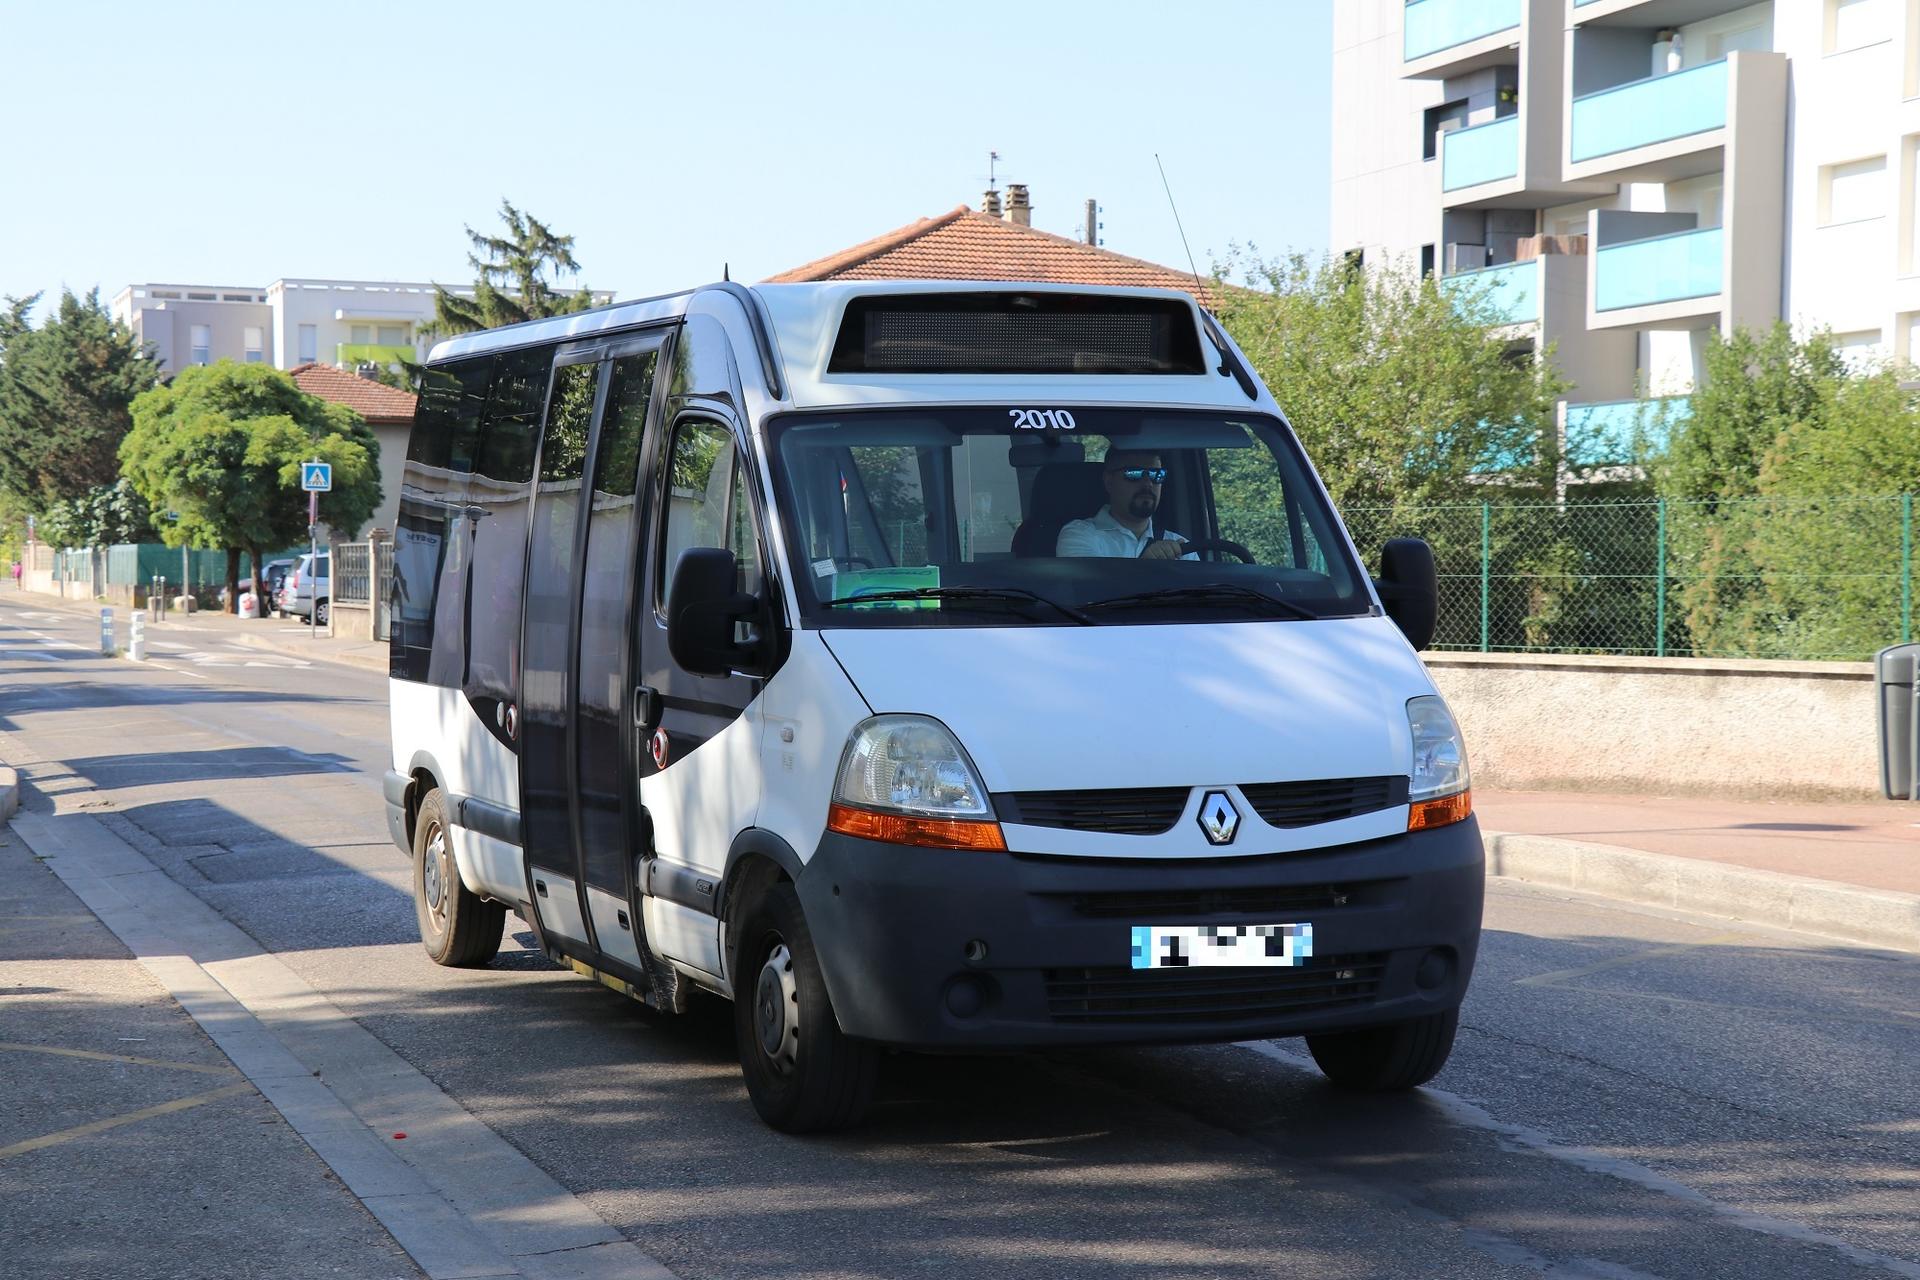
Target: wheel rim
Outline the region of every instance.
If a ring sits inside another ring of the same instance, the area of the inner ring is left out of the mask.
[[[430,826],[426,843],[422,870],[423,876],[423,893],[429,913],[438,932],[445,929],[449,883],[448,849],[444,831],[437,823]]]
[[[755,1034],[763,1055],[777,1073],[784,1074],[792,1070],[797,1060],[798,1030],[798,993],[791,954],[785,943],[777,940],[761,968],[756,984],[753,1005]]]

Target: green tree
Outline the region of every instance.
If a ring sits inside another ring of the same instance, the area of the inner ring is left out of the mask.
[[[27,321],[39,295],[23,299],[9,298],[0,314],[0,488],[27,496],[37,504],[81,497],[96,486],[111,486],[119,477],[117,449],[131,427],[129,407],[135,397],[157,383],[160,371],[126,327],[112,320],[94,289],[82,298],[64,290],[56,311],[36,330]]]
[[[591,290],[556,288],[558,276],[578,276],[579,266],[573,255],[573,237],[556,234],[541,221],[503,199],[499,213],[507,232],[503,235],[487,235],[464,227],[473,248],[467,258],[476,275],[471,298],[436,285],[436,318],[421,330],[429,336],[445,336],[493,328],[537,318],[583,311],[593,306]]]
[[[1826,331],[1796,337],[1784,323],[1760,334],[1743,331],[1712,341],[1705,352],[1703,384],[1692,399],[1692,415],[1674,431],[1667,449],[1649,462],[1660,496],[1668,500],[1669,565],[1686,643],[1697,654],[1780,658],[1863,658],[1900,638],[1901,497],[1920,490],[1920,404],[1901,384],[1905,369],[1891,365],[1850,369]]]
[[[320,518],[350,533],[367,520],[380,502],[377,440],[358,413],[303,393],[286,373],[260,365],[242,365],[223,360],[213,365],[188,367],[169,384],[143,394],[132,404],[133,428],[120,449],[121,460],[133,485],[154,509],[177,511],[179,519],[161,528],[167,545],[225,548],[230,610],[237,608],[239,555],[250,553],[257,596],[262,552],[305,541],[307,504],[299,485],[301,461],[318,460],[333,464],[333,490],[320,496]]]
[[[112,484],[95,486],[83,496],[52,503],[38,524],[41,540],[58,547],[86,547],[138,542],[146,539],[153,531],[150,507],[125,476]]]

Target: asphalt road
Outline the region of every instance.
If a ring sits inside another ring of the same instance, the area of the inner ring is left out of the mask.
[[[1350,1099],[1326,1088],[1296,1042],[1006,1057],[890,1059],[880,1106],[860,1132],[804,1141],[766,1131],[747,1104],[723,1007],[665,1019],[547,962],[519,932],[489,970],[437,969],[417,945],[406,858],[385,839],[378,780],[389,759],[384,678],[227,648],[171,650],[144,666],[97,656],[97,627],[84,616],[0,598],[0,760],[21,765],[40,813],[88,812],[242,929],[635,1243],[683,1277],[1100,1276],[1920,1276],[1920,964],[1910,957],[1493,881],[1483,949],[1452,1061],[1431,1087],[1399,1099]],[[13,1205],[0,1202],[0,1239],[17,1238]]]

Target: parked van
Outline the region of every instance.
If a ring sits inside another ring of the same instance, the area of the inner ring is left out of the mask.
[[[1433,559],[1423,542],[1389,542],[1371,579],[1282,412],[1215,321],[1179,292],[910,281],[710,287],[451,339],[432,350],[407,458],[395,544],[388,817],[393,839],[410,854],[422,941],[438,963],[482,966],[498,951],[506,911],[520,915],[545,953],[659,1010],[682,1011],[695,988],[732,999],[747,1091],[763,1119],[790,1132],[845,1126],[863,1113],[884,1048],[955,1051],[1301,1037],[1332,1081],[1357,1090],[1406,1090],[1446,1061],[1479,942],[1484,870],[1461,734],[1418,659],[1436,616]]]

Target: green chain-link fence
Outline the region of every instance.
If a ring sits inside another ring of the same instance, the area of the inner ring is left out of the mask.
[[[1654,500],[1548,503],[1487,502],[1424,507],[1350,508],[1342,513],[1368,565],[1377,566],[1380,547],[1389,536],[1418,536],[1434,547],[1441,583],[1436,649],[1859,661],[1886,645],[1913,639],[1914,495],[1883,498],[1751,499],[1699,502]]]

